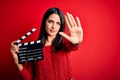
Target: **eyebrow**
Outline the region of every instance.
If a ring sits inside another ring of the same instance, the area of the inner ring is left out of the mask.
[[[49,21],[53,21],[54,23],[54,20],[50,19],[47,20]],[[61,24],[61,22],[57,21],[59,22],[55,22]]]

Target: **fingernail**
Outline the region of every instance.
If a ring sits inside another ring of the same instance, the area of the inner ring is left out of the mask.
[[[69,14],[69,12],[65,13],[68,14]]]

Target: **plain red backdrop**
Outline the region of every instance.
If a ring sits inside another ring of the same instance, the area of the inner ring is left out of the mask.
[[[50,0],[20,0],[0,0],[0,80],[19,80],[19,75],[16,67],[13,61],[12,57],[10,53],[10,42],[19,38],[32,28],[35,27],[37,28],[37,31],[34,33],[28,38],[23,41],[24,42],[34,40],[36,40],[39,34],[40,23],[43,15],[46,10],[51,7],[56,7],[60,8],[63,12],[64,13],[69,12],[73,14],[74,16],[78,16],[80,18],[84,33],[84,40],[80,47],[78,51],[73,52],[71,55],[71,60],[73,71],[73,73],[75,80],[120,80],[120,32],[119,34],[120,28],[120,1],[114,0],[107,0],[109,1],[101,0],[70,0],[72,1],[66,0],[58,0],[54,1]]]

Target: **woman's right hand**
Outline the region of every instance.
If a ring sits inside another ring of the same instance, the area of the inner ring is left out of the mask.
[[[18,56],[17,55],[19,48],[18,46],[14,44],[15,42],[14,40],[11,44],[10,52],[11,52],[13,58],[15,63],[20,71],[21,70],[22,70],[23,67],[21,63],[20,65],[18,62]]]

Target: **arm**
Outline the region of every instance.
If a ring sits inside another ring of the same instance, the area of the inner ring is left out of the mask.
[[[72,14],[67,13],[65,16],[65,20],[69,30],[69,35],[68,35],[63,32],[59,32],[59,34],[68,40],[71,44],[75,45],[79,45],[83,40],[83,31],[81,26],[80,21],[78,17],[76,17],[76,22],[73,16],[72,15]]]
[[[63,45],[65,46],[63,46],[65,50],[70,51],[75,51],[79,48],[79,44],[75,44],[77,45],[73,44],[66,39],[64,37],[63,41]]]
[[[26,69],[23,65],[18,63],[18,58],[17,54],[19,49],[18,46],[14,45],[15,42],[13,42],[12,41],[10,50],[14,61],[17,67],[20,72],[21,76],[22,76],[23,80],[32,80],[32,74],[31,76],[30,72],[32,69],[32,67],[30,71],[30,67],[32,66],[28,65],[30,66],[29,69]]]
[[[19,49],[18,46],[14,45],[15,41],[14,40],[11,44],[11,46],[10,50],[15,63],[19,71],[21,71],[23,68],[22,64],[19,64],[18,62],[18,58],[17,54]]]

